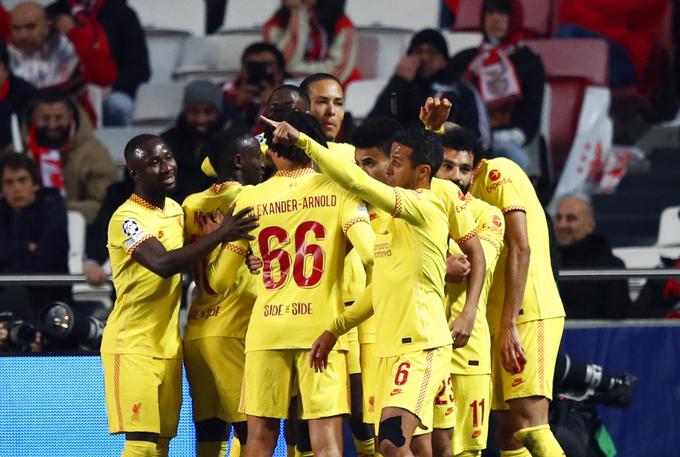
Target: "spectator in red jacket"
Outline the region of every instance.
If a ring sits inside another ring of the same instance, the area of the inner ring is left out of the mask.
[[[358,50],[356,28],[344,12],[345,0],[282,0],[282,6],[264,26],[264,40],[274,44],[282,51],[286,60],[288,71],[297,76],[306,76],[317,73],[328,73],[334,75],[345,87],[348,82],[361,78],[355,64]]]
[[[62,15],[55,22],[48,19],[45,9],[35,3],[21,3],[11,11],[11,30],[10,61],[13,72],[39,88],[48,88],[55,87],[65,91],[82,105],[96,126],[96,117],[87,93],[87,84],[93,84],[104,87],[109,86],[115,81],[117,74],[117,67],[110,54],[107,37],[99,24],[90,21],[83,23]]]
[[[103,123],[107,126],[118,126],[129,125],[132,121],[136,91],[141,84],[149,80],[151,73],[145,35],[136,12],[123,0],[58,0],[47,8],[49,15],[59,21],[61,16],[69,17],[79,21],[100,24],[107,37],[111,56],[115,62],[117,69],[117,74],[111,88],[111,92],[104,101],[103,110]]]
[[[612,88],[635,85],[641,76],[648,62],[653,41],[660,29],[667,0],[649,0],[645,1],[633,0],[570,0],[561,2],[560,13],[560,28],[556,36],[567,38],[603,38],[609,43],[610,85]]]

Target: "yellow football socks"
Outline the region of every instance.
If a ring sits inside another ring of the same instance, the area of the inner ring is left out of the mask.
[[[375,446],[375,442],[373,438],[366,440],[359,440],[353,436],[353,439],[357,452],[358,457],[374,456],[376,451]]]
[[[227,441],[198,441],[196,447],[197,457],[225,457],[226,453],[227,445]]]
[[[551,431],[548,424],[526,428],[518,431],[514,433],[514,437],[527,448],[533,457],[563,457],[566,455],[557,441]]]
[[[121,454],[121,457],[153,457],[156,449],[156,444],[152,442],[148,441],[144,441],[126,440],[124,448]]]

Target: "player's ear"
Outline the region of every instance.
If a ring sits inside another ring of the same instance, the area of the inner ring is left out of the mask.
[[[236,169],[238,170],[242,168],[242,158],[240,154],[235,154],[233,157],[232,161],[234,169]]]

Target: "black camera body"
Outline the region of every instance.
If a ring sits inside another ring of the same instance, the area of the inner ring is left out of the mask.
[[[25,319],[23,317],[17,316],[12,311],[2,311],[0,314],[0,322],[5,322],[8,335],[6,340],[9,348],[15,351],[25,352],[29,352],[32,344],[35,340],[37,335],[37,328],[32,322]]]

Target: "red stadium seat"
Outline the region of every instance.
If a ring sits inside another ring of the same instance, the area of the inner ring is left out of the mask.
[[[545,0],[520,0],[523,8],[524,24],[525,29],[537,36],[547,36],[550,31],[550,3]],[[454,30],[468,31],[473,30],[481,30],[480,18],[481,14],[482,0],[461,0],[455,22]]]
[[[608,79],[608,55],[606,42],[599,40],[577,40],[556,39],[552,40],[528,40],[527,45],[535,52],[541,56],[546,72],[546,78],[551,90],[549,137],[548,142],[555,172],[559,175],[569,155],[578,126],[584,94],[588,86],[606,86]]]

